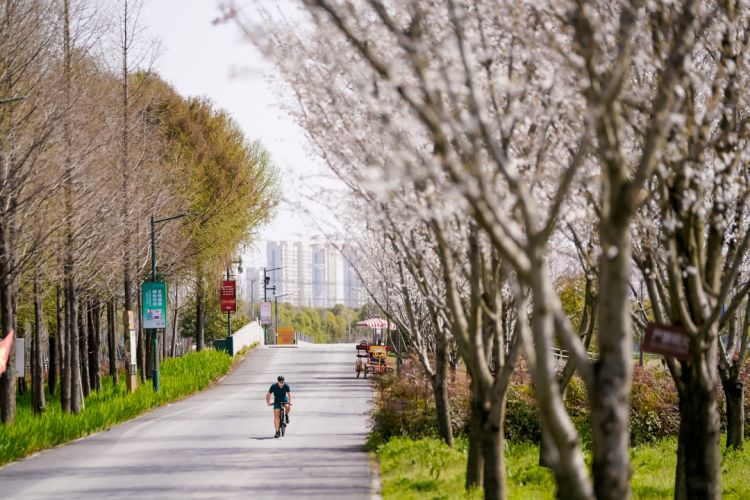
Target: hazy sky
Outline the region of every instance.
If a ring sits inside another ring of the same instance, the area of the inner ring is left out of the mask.
[[[216,0],[145,0],[140,20],[148,35],[158,40],[161,45],[154,68],[184,96],[202,95],[208,97],[231,114],[239,123],[249,138],[261,140],[280,169],[284,197],[291,200],[298,199],[299,180],[322,170],[319,162],[309,156],[303,131],[279,107],[268,78],[274,71],[253,46],[242,39],[236,26],[229,24],[214,26],[211,21],[219,15]],[[283,203],[275,220],[260,232],[260,247],[268,239],[296,239],[308,237],[315,233],[314,224],[291,208],[288,203]],[[255,264],[263,265],[264,252],[260,249],[247,255]]]

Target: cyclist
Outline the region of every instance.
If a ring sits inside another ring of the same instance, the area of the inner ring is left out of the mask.
[[[283,403],[286,417],[285,421],[287,425],[289,422],[289,414],[291,405],[292,393],[289,385],[285,384],[284,377],[280,374],[277,378],[277,383],[271,385],[266,395],[266,401],[269,406],[273,405],[274,409],[274,414],[275,438],[280,437],[279,422],[281,408]],[[270,400],[272,394],[274,398],[273,404]]]

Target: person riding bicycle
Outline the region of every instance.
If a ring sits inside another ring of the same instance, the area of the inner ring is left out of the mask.
[[[283,404],[285,411],[285,423],[289,424],[289,416],[291,404],[292,394],[290,386],[286,384],[282,375],[277,376],[277,383],[271,385],[266,395],[266,401],[269,406],[273,405],[274,409],[274,414],[275,438],[280,437],[279,421],[282,405]],[[274,398],[273,404],[270,400],[272,394]]]

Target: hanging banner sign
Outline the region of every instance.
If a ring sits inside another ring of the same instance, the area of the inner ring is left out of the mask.
[[[4,373],[7,367],[7,363],[10,355],[10,349],[13,344],[14,336],[14,331],[10,330],[8,334],[0,341],[0,374]]]
[[[220,306],[222,312],[236,312],[236,280],[224,280],[221,285]]]
[[[260,321],[261,325],[268,325],[272,323],[271,319],[272,315],[272,306],[271,302],[262,302],[260,305]]]
[[[155,329],[166,328],[167,303],[166,282],[143,282],[142,287],[142,320],[143,328],[148,329]]]
[[[672,357],[686,362],[690,356],[689,348],[690,346],[690,339],[688,334],[683,327],[672,325],[661,325],[653,323],[649,323],[646,329],[643,347],[644,352],[654,353]]]

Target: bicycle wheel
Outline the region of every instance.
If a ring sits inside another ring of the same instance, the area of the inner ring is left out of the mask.
[[[281,436],[283,437],[285,434],[286,425],[283,421],[281,422],[280,423],[280,428]],[[283,419],[283,415],[282,413],[282,417]]]

